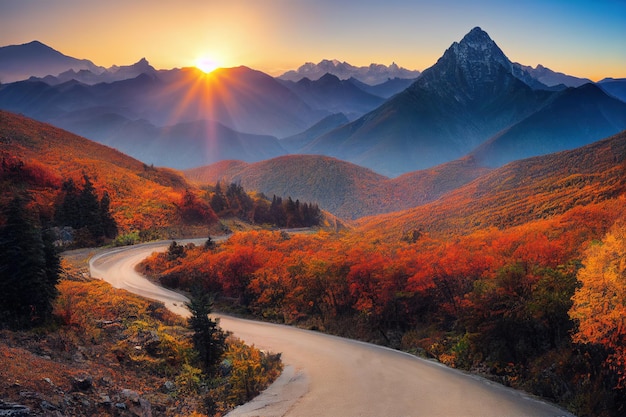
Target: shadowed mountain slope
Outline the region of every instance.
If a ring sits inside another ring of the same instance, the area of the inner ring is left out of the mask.
[[[306,130],[305,131],[295,135],[280,139],[280,144],[291,153],[296,153],[307,145],[313,140],[320,136],[341,126],[349,122],[348,118],[342,113],[338,113],[328,116]]]
[[[375,170],[391,176],[432,166],[462,157],[466,153],[501,130],[510,126],[528,116],[542,106],[550,96],[549,92],[533,89],[512,74],[512,65],[497,45],[479,28],[475,28],[458,43],[454,43],[444,54],[434,66],[424,71],[415,83],[373,111],[345,126],[318,138],[305,148],[304,152],[331,155]]]
[[[350,78],[349,81],[362,90],[374,95],[387,99],[409,87],[409,86],[415,82],[416,78],[397,78],[389,79],[382,83],[374,85],[369,85],[362,82],[355,78]]]
[[[618,79],[608,78],[600,81],[597,85],[601,88],[608,94],[626,103],[626,78]]]
[[[335,113],[343,113],[351,119],[358,117],[382,104],[384,99],[364,91],[349,80],[341,80],[333,74],[326,74],[314,82],[307,78],[305,78],[297,82],[285,81],[281,82],[297,95],[312,108]]]
[[[578,147],[588,144],[591,138],[600,138],[609,136],[626,128],[626,104],[605,94],[598,86],[590,83],[578,88],[570,88],[560,93],[545,107],[484,143],[471,153],[481,164],[489,166],[499,166],[512,161],[533,156],[547,154]]]

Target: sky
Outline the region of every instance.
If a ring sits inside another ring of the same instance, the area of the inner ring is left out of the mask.
[[[192,66],[201,61],[223,67],[245,65],[275,76],[308,62],[318,62],[323,59],[336,59],[360,66],[376,63],[388,65],[393,62],[405,68],[423,70],[433,65],[449,46],[478,25],[486,31],[512,61],[533,66],[541,64],[553,70],[596,81],[605,77],[626,78],[626,0],[527,0],[517,1],[495,0],[127,0],[87,1],[83,0],[0,0],[0,46],[23,44],[36,39],[69,56],[88,59],[101,66],[129,65],[144,57],[157,69]]]

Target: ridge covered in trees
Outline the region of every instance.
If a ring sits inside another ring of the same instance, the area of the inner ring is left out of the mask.
[[[301,203],[297,198],[294,202],[290,196],[285,199],[273,195],[271,202],[262,194],[254,196],[249,195],[239,183],[231,183],[222,191],[222,184],[218,181],[213,190],[208,190],[210,204],[212,209],[220,216],[232,215],[255,224],[267,224],[284,228],[295,228],[316,226],[320,224],[322,217],[321,211],[317,204],[305,202]]]

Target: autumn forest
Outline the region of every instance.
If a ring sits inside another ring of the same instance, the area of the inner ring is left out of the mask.
[[[265,352],[228,335],[209,315],[214,312],[288,325],[378,344],[432,360],[535,395],[580,416],[617,416],[626,414],[626,124],[624,103],[592,84],[577,88],[530,87],[486,33],[476,27],[410,86],[364,110],[352,121],[308,106],[315,102],[333,103],[337,97],[312,100],[320,87],[309,80],[307,88],[243,67],[206,74],[191,69],[161,73],[152,68],[135,78],[100,84],[19,82],[0,87],[3,103],[16,112],[0,110],[0,358],[9,365],[0,371],[0,406],[7,400],[63,415],[221,415],[256,396],[281,374],[280,352]],[[146,258],[138,268],[151,281],[189,296],[187,321],[167,310],[162,303],[137,297],[89,276],[89,260],[101,250],[167,240],[169,249]],[[186,171],[156,166],[36,119],[40,114],[46,121],[56,121],[140,153],[148,149],[174,154],[187,163],[207,155],[266,155],[263,161],[223,161]],[[328,75],[324,80],[361,105],[365,94]],[[226,127],[231,116],[248,130],[256,125],[266,129],[253,136]],[[183,118],[203,110],[225,118],[217,122]],[[208,149],[193,148],[195,137],[216,134]],[[445,151],[444,163],[412,171],[433,156]],[[156,126],[164,116],[181,116],[172,127]],[[284,134],[303,132],[279,142],[272,128]],[[204,244],[179,243],[189,237],[206,240]],[[391,178],[374,171],[375,167],[398,176]],[[110,107],[121,114],[100,113]]]
[[[521,161],[486,174],[432,202],[406,211],[342,222],[315,204],[246,190],[239,184],[192,182],[176,171],[144,165],[115,151],[42,123],[2,112],[2,172],[2,206],[11,207],[13,196],[20,195],[33,224],[56,231],[57,244],[68,249],[102,244],[125,245],[156,239],[174,239],[167,252],[153,254],[141,264],[141,271],[157,283],[183,292],[209,294],[217,310],[301,327],[385,345],[481,375],[561,404],[580,416],[615,416],[626,408],[625,293],[626,280],[625,143],[624,133],[576,150]],[[161,345],[146,357],[133,354],[120,344],[109,352],[124,356],[124,366],[142,367],[141,361],[150,361],[155,377],[177,377],[179,395],[199,393],[201,366],[187,357],[192,342],[179,339],[181,323],[148,305],[136,304],[151,316],[126,328],[138,340],[154,316],[166,317],[160,335]],[[102,318],[83,313],[79,293],[110,303],[102,289],[92,284],[62,280],[58,285],[58,299],[45,308],[71,337],[62,343],[69,352],[86,337],[103,342]],[[191,235],[208,237],[206,245],[182,245],[174,240]],[[226,410],[228,394],[212,394],[212,410]],[[186,402],[177,402],[178,410],[208,410]],[[209,236],[231,236],[216,244]],[[244,349],[232,341],[226,351]],[[271,359],[253,352],[264,365]],[[305,228],[291,233],[277,228]],[[117,316],[106,313],[105,319],[115,321]],[[63,242],[63,230],[72,235]],[[65,260],[60,266],[69,274]],[[2,222],[10,223],[7,211]]]

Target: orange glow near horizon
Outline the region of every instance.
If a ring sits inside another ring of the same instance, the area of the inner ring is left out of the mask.
[[[19,2],[0,2],[0,30],[3,46],[20,44],[38,40],[64,54],[81,59],[88,59],[101,66],[129,65],[144,57],[157,69],[170,69],[194,65],[206,72],[219,66],[226,67],[247,66],[275,76],[309,62],[335,58],[359,67],[375,63],[388,65],[395,62],[404,68],[421,71],[433,65],[452,43],[459,40],[476,25],[482,27],[512,61],[531,66],[542,65],[556,71],[596,81],[604,77],[626,77],[626,55],[622,44],[626,34],[626,5],[622,2],[575,2],[530,0],[522,4],[490,1],[469,3],[458,0],[435,2],[424,0],[393,0],[383,3],[348,0],[342,2],[291,0],[233,0],[226,2],[211,0],[181,0],[175,4],[148,0],[100,2],[80,2],[76,0],[55,0],[53,7],[42,7],[36,0],[23,0]],[[195,62],[206,55],[206,63]],[[528,21],[533,21],[533,30],[529,30]]]
[[[221,67],[220,63],[216,60],[210,57],[204,56],[205,57],[200,57],[195,60],[194,66],[202,71],[207,74],[211,73],[218,68]]]

